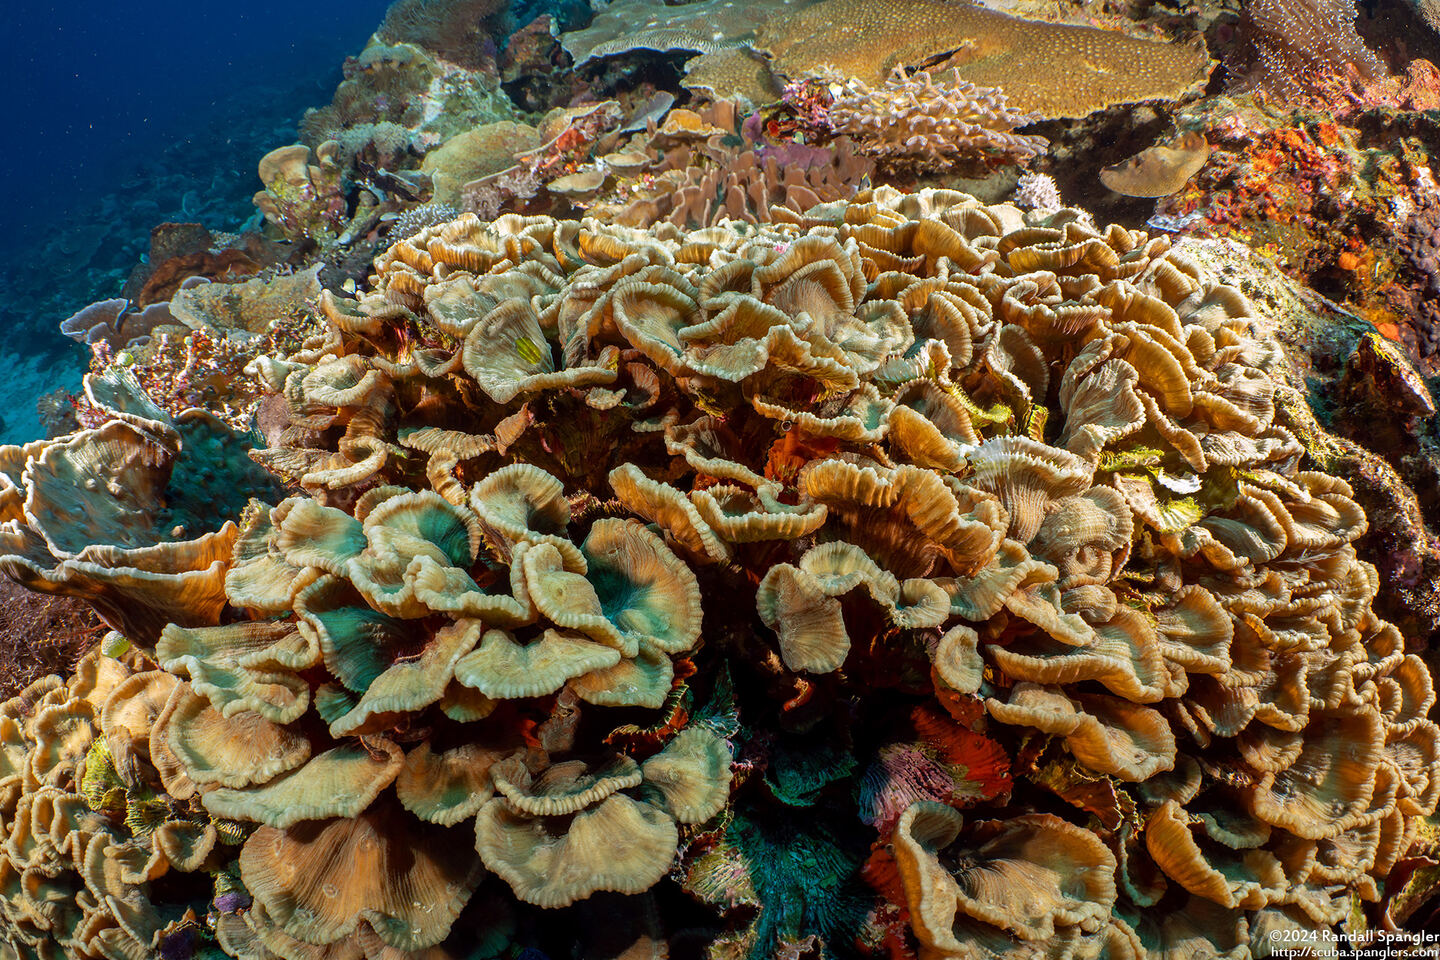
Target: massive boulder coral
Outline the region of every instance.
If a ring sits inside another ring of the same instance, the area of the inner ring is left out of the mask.
[[[167,625],[153,650],[170,683],[148,742],[168,794],[195,797],[208,816],[249,825],[237,872],[254,905],[228,921],[219,945],[234,956],[455,956],[551,942],[538,911],[599,909],[640,918],[624,940],[654,947],[680,925],[709,937],[711,957],[770,957],[777,949],[1020,958],[1058,947],[1075,955],[1245,952],[1273,929],[1330,926],[1371,897],[1440,798],[1433,685],[1424,664],[1370,608],[1380,585],[1352,547],[1367,522],[1342,481],[1304,468],[1305,449],[1276,413],[1283,354],[1247,301],[1154,237],[1116,227],[1098,231],[1076,210],[1031,215],[952,192],[880,189],[801,212],[775,207],[771,222],[646,230],[544,217],[461,218],[420,230],[379,257],[369,290],[353,299],[322,295],[325,328],[295,352],[254,363],[290,423],[257,458],[305,493],[249,510],[225,577],[223,623]],[[717,916],[654,910],[677,886]]]

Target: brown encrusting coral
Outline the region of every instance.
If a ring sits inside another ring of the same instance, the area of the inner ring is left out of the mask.
[[[1352,547],[1367,523],[1344,481],[1305,468],[1306,448],[1276,412],[1285,356],[1249,302],[1155,236],[1114,226],[1098,231],[1075,209],[1027,214],[952,191],[876,189],[800,212],[773,206],[769,222],[644,229],[539,216],[460,217],[400,240],[378,259],[369,289],[354,298],[320,295],[324,327],[297,350],[256,360],[254,372],[284,414],[255,458],[304,493],[248,509],[224,564],[223,607],[131,638],[154,648],[99,711],[117,776],[139,776],[194,826],[244,824],[226,874],[246,898],[215,903],[217,948],[235,957],[456,957],[556,944],[588,902],[640,919],[621,939],[657,950],[670,937],[705,937],[715,959],[786,951],[1021,958],[1059,944],[1076,955],[1166,956],[1178,938],[1214,956],[1264,947],[1270,929],[1329,927],[1378,889],[1440,797],[1431,674],[1372,608],[1379,580]],[[49,570],[85,535],[75,473],[28,468],[21,480],[51,507],[26,513],[24,570],[63,590]],[[115,419],[54,449],[88,450],[102,433],[141,429],[122,385],[91,378]],[[58,459],[46,448],[21,452],[36,465]],[[128,544],[103,516],[93,532]]]
[[[1050,118],[1083,116],[1111,104],[1178,97],[1205,82],[1211,63],[1202,45],[1165,44],[1129,37],[1119,32],[1016,18],[976,4],[946,0],[822,0],[800,10],[771,17],[760,31],[754,46],[773,57],[776,72],[794,79],[825,66],[868,83],[881,83],[894,68],[932,67],[943,71],[958,69],[960,79],[985,87],[1000,88],[1017,109]]]

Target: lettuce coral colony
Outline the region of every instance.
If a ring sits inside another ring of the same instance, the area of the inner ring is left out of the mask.
[[[561,956],[735,960],[864,956],[940,960],[1268,957],[1285,937],[1363,929],[1440,805],[1440,738],[1431,673],[1412,639],[1382,617],[1381,575],[1358,551],[1370,521],[1306,404],[1274,317],[1163,233],[1096,224],[1042,172],[1021,175],[1016,206],[925,183],[1041,158],[1051,143],[1025,124],[1194,91],[1211,65],[1203,49],[921,0],[663,4],[617,0],[573,30],[542,14],[526,26],[495,0],[401,0],[296,143],[263,156],[255,205],[293,264],[247,281],[175,276],[170,301],[103,300],[65,323],[97,356],[64,435],[0,449],[0,571],[31,590],[83,598],[111,630],[68,671],[24,685],[0,705],[0,959],[527,960]],[[1174,196],[1211,160],[1211,142],[1193,130],[1100,175],[1133,196]],[[510,29],[506,83],[565,54],[577,67],[548,113],[523,119],[502,89],[490,39]],[[616,65],[635,52],[702,54],[672,71],[688,106]],[[1308,5],[1254,2],[1253,27]],[[1372,377],[1396,370],[1377,336],[1367,349]],[[1411,406],[1435,412],[1422,380]]]
[[[16,546],[4,563],[64,588],[48,562],[110,585],[99,561],[139,571],[123,576],[130,653],[89,658],[71,681],[44,680],[3,707],[6,936],[18,955],[137,956],[190,936],[200,950],[247,958],[490,956],[550,941],[543,915],[628,896],[626,941],[649,951],[676,936],[674,899],[689,897],[715,957],[762,956],[808,944],[837,955],[917,947],[932,956],[1022,956],[1053,942],[1078,955],[1167,955],[1184,943],[1215,956],[1265,943],[1271,931],[1330,925],[1384,878],[1440,795],[1430,673],[1371,607],[1378,582],[1351,545],[1366,523],[1343,481],[1300,468],[1305,450],[1277,413],[1281,352],[1250,303],[1155,237],[1114,226],[1100,232],[1072,209],[1026,214],[951,191],[879,189],[763,223],[641,229],[539,216],[463,217],[420,229],[378,258],[370,291],[352,299],[321,293],[322,328],[295,351],[260,356],[250,370],[284,404],[284,424],[256,459],[304,493],[246,509],[240,529],[218,539],[204,588],[102,512],[86,530],[57,526],[72,463],[112,483],[139,469],[126,443],[162,443],[172,433],[124,380],[90,382],[105,423],[48,446],[10,449]]]

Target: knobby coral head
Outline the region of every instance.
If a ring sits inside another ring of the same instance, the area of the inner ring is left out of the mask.
[[[1372,608],[1378,578],[1353,549],[1366,521],[1343,481],[1304,468],[1305,450],[1276,411],[1284,356],[1247,300],[1154,237],[1116,227],[1096,231],[1078,210],[1022,212],[952,192],[880,189],[801,213],[774,207],[772,223],[641,229],[540,217],[462,218],[423,228],[378,258],[370,290],[355,299],[322,296],[325,332],[252,368],[289,414],[257,460],[301,491],[276,505],[253,504],[229,553],[222,608],[170,625],[127,666],[96,658],[85,670],[116,678],[102,705],[87,681],[55,682],[0,710],[0,797],[50,797],[118,848],[86,868],[118,889],[32,935],[70,946],[127,902],[152,920],[135,939],[155,945],[184,919],[135,864],[160,854],[216,873],[216,943],[231,956],[462,956],[551,943],[541,911],[618,908],[626,943],[662,944],[677,915],[657,909],[677,886],[713,911],[704,929],[718,955],[760,957],[819,940],[832,952],[900,950],[947,956],[1028,956],[1054,942],[1090,956],[1106,949],[1159,956],[1181,938],[1218,954],[1264,944],[1269,931],[1336,923],[1355,894],[1371,899],[1440,795],[1430,673]],[[132,781],[186,815],[169,833],[118,830]],[[57,504],[23,546],[36,569],[59,560],[34,543],[57,528],[60,478],[29,470]],[[39,819],[8,800],[0,814],[11,838]],[[17,875],[42,854],[16,840],[2,854]],[[106,747],[90,782],[80,773],[99,724]],[[104,447],[92,469],[137,469]],[[190,857],[211,831],[229,840]],[[67,442],[88,450],[105,427]]]

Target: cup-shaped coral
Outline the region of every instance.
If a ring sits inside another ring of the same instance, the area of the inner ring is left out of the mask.
[[[187,493],[168,487],[176,472],[195,465],[188,446],[214,424],[224,436],[230,432],[201,410],[190,410],[173,419],[145,396],[135,378],[116,368],[102,376],[88,374],[84,391],[99,424],[56,439],[0,448],[0,571],[35,591],[79,596],[91,603],[107,624],[149,644],[168,621],[194,625],[217,622],[225,600],[223,581],[237,531],[234,524],[209,517],[220,529],[183,537]],[[246,486],[242,470],[235,470],[237,486]],[[223,476],[233,471],[221,463],[214,472]]]
[[[0,705],[0,874],[5,880],[0,909],[0,950],[14,956],[121,957],[171,955],[199,937],[207,902],[227,889],[227,870],[236,857],[234,825],[208,815],[196,802],[166,792],[157,771],[159,747],[152,742],[163,705],[177,688],[174,677],[156,670],[144,656],[132,653],[125,663],[101,656],[97,649],[81,661],[68,681],[51,675]]]
[[[346,204],[342,189],[343,169],[339,161],[341,146],[334,140],[318,145],[313,158],[309,147],[299,144],[278,148],[265,155],[259,163],[258,174],[266,189],[254,194],[254,203],[267,220],[275,224],[287,239],[328,246],[335,241],[346,221]]]

